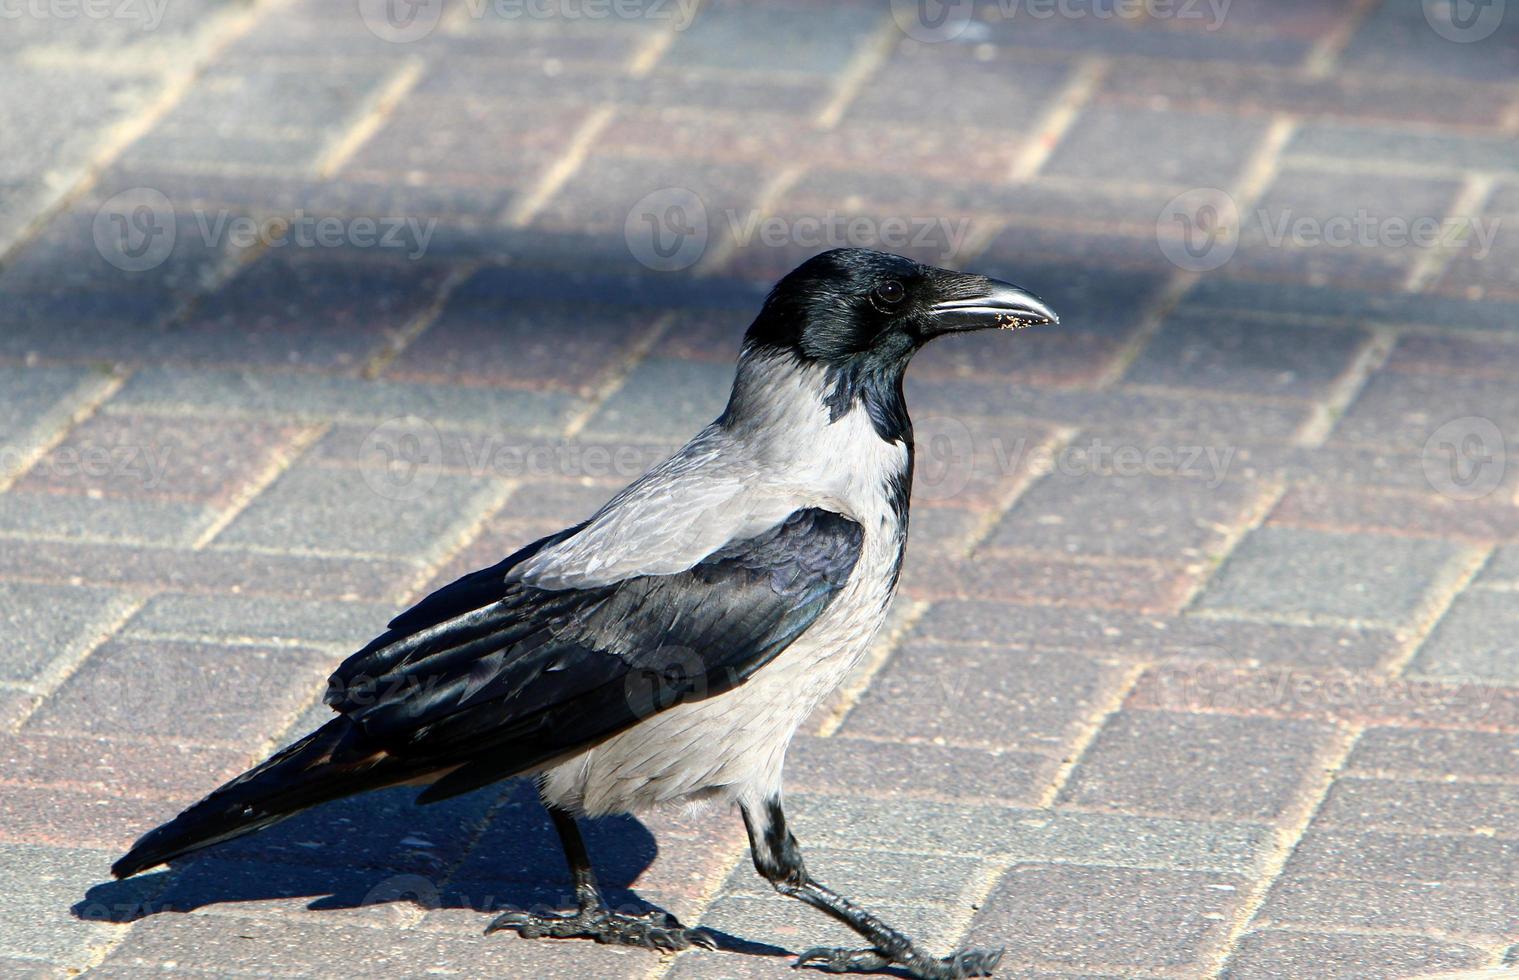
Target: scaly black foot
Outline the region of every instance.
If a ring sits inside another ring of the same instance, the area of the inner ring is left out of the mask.
[[[486,934],[508,929],[516,931],[521,937],[591,938],[600,943],[626,945],[650,949],[681,950],[696,946],[715,950],[717,942],[704,930],[686,928],[666,913],[655,911],[636,916],[598,907],[570,913],[508,911],[497,917],[485,930]]]
[[[965,978],[990,976],[1002,958],[1004,950],[973,949],[960,951],[943,959],[935,959],[914,953],[900,960],[895,960],[875,948],[854,950],[839,948],[816,947],[801,954],[796,963],[797,967],[813,965],[829,972],[841,973],[854,972],[874,972],[894,964],[905,968],[912,976],[921,980],[961,980]]]

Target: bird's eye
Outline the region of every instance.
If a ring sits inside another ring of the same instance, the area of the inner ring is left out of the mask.
[[[875,288],[875,296],[885,304],[894,305],[902,301],[905,296],[905,289],[899,281],[889,280],[882,283]]]

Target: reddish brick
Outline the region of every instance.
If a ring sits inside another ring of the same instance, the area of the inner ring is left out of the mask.
[[[1485,732],[1430,729],[1372,728],[1363,733],[1346,765],[1351,770],[1396,772],[1416,776],[1510,776],[1519,764],[1519,735]]]
[[[1510,540],[1519,537],[1519,507],[1491,496],[1477,501],[1458,500],[1434,493],[1371,492],[1309,486],[1290,489],[1269,516],[1267,523],[1340,532],[1368,532],[1448,539],[1461,538],[1479,541]]]
[[[1113,679],[1113,673],[1089,658],[1073,654],[1048,654],[959,647],[944,647],[910,644],[898,650],[845,719],[840,734],[929,741],[1056,754],[1062,750]]]
[[[1085,807],[1225,819],[1275,820],[1292,805],[1298,790],[1313,769],[1317,752],[1332,734],[1331,726],[1295,720],[1125,711],[1110,718],[1063,788],[1060,801]]]
[[[4,760],[1,781],[30,786],[48,786],[116,797],[191,798],[204,792],[211,784],[238,773],[252,761],[247,750],[197,746],[157,740],[122,740],[70,735],[28,735],[0,736],[0,760]]]
[[[955,598],[993,599],[1002,601],[1119,608],[1162,613],[1176,611],[1189,595],[1197,568],[1178,563],[1131,560],[1058,560],[1039,554],[1002,554],[956,561],[935,569],[932,574],[905,580],[903,589],[914,598],[934,599]]]
[[[216,420],[130,415],[98,414],[85,421],[31,467],[15,486],[19,489],[123,497],[222,502],[260,473],[299,430],[256,421]]]
[[[1264,930],[1246,934],[1228,961],[1223,975],[1232,980],[1272,980],[1292,976],[1310,976],[1323,980],[1367,980],[1373,978],[1422,977],[1448,975],[1457,971],[1474,969],[1488,962],[1488,953],[1472,946],[1418,936],[1334,934]]]
[[[329,653],[285,647],[219,646],[165,641],[112,640],[93,652],[75,674],[37,710],[24,727],[29,732],[67,734],[80,732],[103,735],[163,735],[203,742],[255,743],[271,736],[284,721],[319,692],[326,672],[336,665]]]
[[[922,796],[937,800],[1037,804],[1041,791],[1055,772],[1056,760],[1033,753],[921,744],[905,744],[871,738],[797,736],[787,757],[787,785],[795,791],[891,797]]]
[[[1492,833],[1508,824],[1507,818],[1519,805],[1519,786],[1500,784],[1452,782],[1449,777],[1436,781],[1418,781],[1403,779],[1380,779],[1343,776],[1336,780],[1315,817],[1315,826],[1399,829],[1413,832],[1460,833]]]

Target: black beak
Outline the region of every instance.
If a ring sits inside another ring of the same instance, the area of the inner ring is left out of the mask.
[[[993,328],[1013,330],[1040,324],[1058,324],[1059,317],[1035,295],[1012,284],[985,277],[967,277],[956,284],[954,298],[930,306],[931,328],[935,334]]]

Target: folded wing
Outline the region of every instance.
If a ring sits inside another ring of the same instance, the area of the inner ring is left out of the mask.
[[[682,572],[634,577],[586,588],[544,589],[514,578],[511,567],[574,531],[539,543],[426,599],[392,623],[392,630],[346,661],[330,679],[327,703],[355,723],[334,761],[383,752],[427,768],[455,768],[422,796],[423,801],[454,795],[590,745],[678,702],[717,695],[743,682],[808,628],[848,581],[860,553],[862,530],[854,521],[825,509],[799,509],[757,536],[730,542]]]

